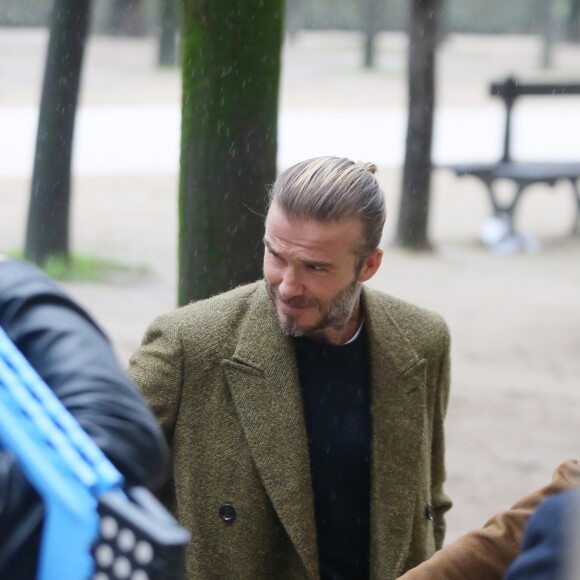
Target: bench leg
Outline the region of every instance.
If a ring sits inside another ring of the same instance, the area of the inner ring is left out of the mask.
[[[494,186],[494,179],[490,180],[485,180],[485,182],[491,203],[494,216],[505,221],[508,226],[509,234],[516,234],[514,219],[514,215],[515,209],[527,184],[523,184],[519,182],[516,183],[516,190],[510,203],[502,204],[498,201]]]
[[[577,210],[574,222],[572,229],[572,234],[580,234],[580,191],[578,185],[578,179],[572,179],[570,180],[573,192],[577,206]]]

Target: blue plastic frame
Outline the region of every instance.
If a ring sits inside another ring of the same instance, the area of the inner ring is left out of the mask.
[[[0,328],[0,444],[14,455],[31,483],[43,498],[45,506],[45,516],[37,580],[85,580],[92,575],[93,565],[90,548],[98,533],[99,517],[97,511],[98,495],[104,492],[117,490],[122,495],[123,477],[95,444]]]

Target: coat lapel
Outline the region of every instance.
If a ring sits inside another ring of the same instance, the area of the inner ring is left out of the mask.
[[[318,562],[313,501],[306,430],[292,340],[284,336],[279,330],[275,311],[270,302],[264,287],[260,287],[243,326],[235,353],[232,358],[222,361],[234,403],[263,484],[282,523],[302,560],[310,577],[317,577]]]
[[[416,482],[425,455],[422,451],[424,441],[426,361],[420,360],[408,341],[390,315],[383,301],[374,300],[372,294],[365,290],[363,294],[363,302],[366,313],[368,340],[371,363],[372,419],[373,425],[371,496],[371,571],[374,578],[394,577],[401,570],[406,558],[412,526],[416,497]]]

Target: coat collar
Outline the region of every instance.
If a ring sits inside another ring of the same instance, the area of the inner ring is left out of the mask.
[[[310,578],[318,577],[318,559],[316,543],[316,534],[307,438],[293,344],[291,339],[283,335],[278,326],[275,310],[262,283],[258,288],[249,310],[233,357],[224,361],[224,367],[236,408],[263,484],[281,521],[303,562]]]
[[[313,500],[306,430],[293,344],[279,329],[275,310],[262,283],[258,287],[242,328],[234,355],[223,363],[236,408],[263,484],[280,519],[311,577],[318,577],[318,561]],[[375,578],[391,573],[405,560],[411,529],[415,497],[415,481],[424,456],[421,450],[425,400],[425,361],[421,361],[390,314],[384,298],[379,298],[375,292],[363,288],[362,301],[371,362],[372,419],[371,528],[371,569]]]
[[[425,450],[426,386],[426,361],[420,359],[393,316],[394,302],[366,289],[363,293],[363,306],[366,312],[367,335],[371,365],[372,428],[371,527],[371,578],[396,577],[404,567],[411,539],[416,498],[417,482],[424,460],[430,454]]]

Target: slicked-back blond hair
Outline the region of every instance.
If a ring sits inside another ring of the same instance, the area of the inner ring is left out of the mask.
[[[385,200],[384,194],[375,177],[376,165],[371,163],[355,162],[345,158],[331,157],[319,157],[306,160],[289,168],[278,177],[269,192],[270,206],[274,204],[290,219],[323,222],[342,221],[354,218],[360,219],[363,225],[364,238],[359,251],[360,257],[366,257],[376,250],[379,245],[386,216]]]

